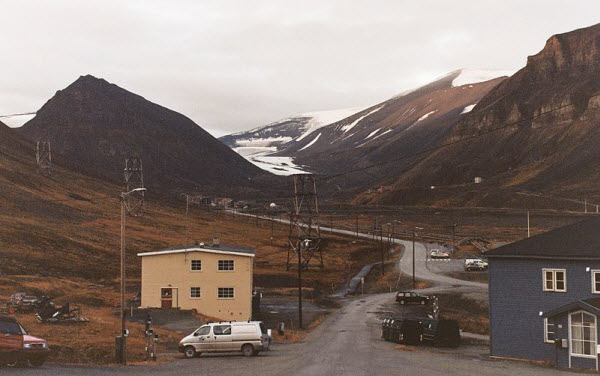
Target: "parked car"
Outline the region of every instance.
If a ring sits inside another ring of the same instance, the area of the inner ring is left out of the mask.
[[[203,353],[222,352],[240,352],[245,356],[253,356],[264,350],[268,350],[271,340],[271,331],[267,330],[263,322],[257,321],[249,321],[247,322],[227,322],[209,323],[202,326],[192,333],[181,340],[179,344],[179,351],[183,353],[186,358],[193,358]]]
[[[414,292],[407,291],[405,292],[398,292],[396,296],[396,302],[397,302],[403,305],[406,304],[419,304],[423,305],[427,304],[430,300],[430,296],[421,295]]]
[[[29,335],[26,331],[14,317],[10,316],[0,316],[0,365],[14,366],[20,363],[38,367],[43,365],[46,361],[50,351],[46,340]]]
[[[487,262],[479,258],[468,258],[466,259],[465,260],[465,270],[468,271],[482,271],[487,270],[488,266]]]
[[[430,257],[433,259],[445,259],[450,258],[450,257],[449,253],[438,249],[432,249],[430,252]]]

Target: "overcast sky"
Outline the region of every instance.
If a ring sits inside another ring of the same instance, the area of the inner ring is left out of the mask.
[[[33,1],[0,0],[0,44],[2,48],[0,80],[0,115],[36,111],[58,90],[67,86],[81,75],[93,74],[186,115],[216,136],[265,124],[286,116],[309,111],[344,108],[374,104],[407,89],[423,84],[457,68],[517,69],[525,65],[527,56],[538,52],[551,35],[600,22],[600,1],[524,0],[354,1],[284,1],[117,1],[63,0]],[[14,126],[21,122],[15,118],[1,120]]]

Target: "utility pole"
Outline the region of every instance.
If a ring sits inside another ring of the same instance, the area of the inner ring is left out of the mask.
[[[186,213],[185,217],[186,221],[186,226],[185,245],[188,245],[189,237],[189,220],[188,216],[189,208],[189,195],[186,194]]]
[[[382,229],[380,229],[380,244],[381,262],[381,269],[382,277],[384,274],[384,260],[383,241],[383,236]]]
[[[121,238],[120,261],[120,278],[121,300],[120,312],[121,328],[121,334],[120,359],[122,364],[126,366],[126,354],[125,319],[126,321],[125,313],[126,307],[125,300],[125,293],[126,285],[125,280],[126,276],[125,265],[125,250],[126,246],[125,241],[125,223],[126,219],[125,194],[122,192],[121,199]]]
[[[359,235],[358,220],[358,214],[356,217],[356,238],[359,239]]]
[[[320,227],[318,219],[319,215],[316,182],[314,175],[310,174],[296,174],[292,176],[293,180],[294,192],[292,199],[293,206],[290,215],[290,230],[288,238],[289,245],[286,266],[287,271],[293,265],[293,257],[300,257],[298,248],[301,242],[305,241],[301,266],[307,269],[314,255],[318,258],[319,266],[324,270],[323,256],[321,246]]]
[[[38,173],[50,175],[52,167],[52,157],[51,150],[50,141],[37,141],[36,156],[36,161]]]
[[[584,212],[587,213],[587,198],[584,198]]]
[[[527,211],[527,236],[529,239],[530,235],[530,213],[531,212]]]
[[[417,229],[421,230],[423,228],[418,227],[414,227],[413,230],[412,249],[413,256],[412,259],[412,273],[413,285],[413,289],[416,288],[416,281],[415,268],[416,258],[415,245],[416,231]]]
[[[303,270],[302,261],[302,249],[304,246],[304,241],[300,241],[298,244],[298,295],[299,299],[298,304],[298,311],[299,329],[303,329],[302,306],[302,268]]]
[[[452,240],[453,250],[456,250],[455,237],[456,239],[456,230],[457,224],[455,223],[453,223],[452,228]]]
[[[273,245],[274,235],[274,220],[272,216],[271,218],[271,245]]]
[[[126,203],[127,196],[133,193],[140,192],[144,192],[146,188],[136,188],[127,192],[122,192],[120,197],[121,213],[121,233],[120,266],[120,286],[121,300],[120,309],[121,329],[120,340],[117,353],[120,355],[119,359],[124,366],[126,363],[126,340],[127,334],[126,325],[126,271],[126,240],[125,236],[126,224],[126,212],[128,207]]]
[[[416,288],[415,266],[415,245],[416,229],[413,229],[412,249],[412,283],[413,289]]]

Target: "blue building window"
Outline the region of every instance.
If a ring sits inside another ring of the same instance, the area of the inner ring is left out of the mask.
[[[543,269],[543,291],[566,292],[566,269]]]

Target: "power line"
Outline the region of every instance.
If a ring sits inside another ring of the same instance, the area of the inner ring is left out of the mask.
[[[0,115],[0,118],[9,118],[13,117],[24,116],[34,115],[38,112],[29,112],[25,113],[19,113],[3,115]]]

